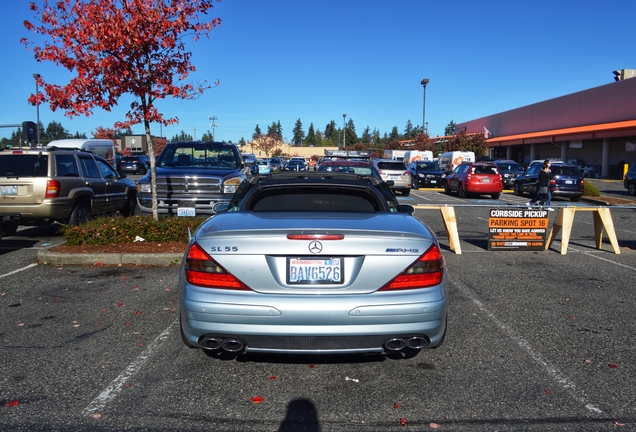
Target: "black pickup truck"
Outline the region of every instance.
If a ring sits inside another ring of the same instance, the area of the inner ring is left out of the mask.
[[[236,145],[222,142],[176,142],[167,144],[156,161],[156,178],[158,213],[162,215],[187,216],[210,215],[216,214],[215,205],[228,202],[240,184],[245,178],[247,170],[241,154]],[[138,181],[138,211],[142,214],[152,214],[151,170],[146,175]]]

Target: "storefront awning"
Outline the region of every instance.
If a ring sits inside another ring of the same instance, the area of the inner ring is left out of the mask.
[[[599,124],[549,130],[519,134],[495,137],[487,139],[486,143],[491,147],[506,145],[517,145],[548,142],[555,142],[585,139],[599,139],[630,136],[636,136],[636,120],[625,121]]]

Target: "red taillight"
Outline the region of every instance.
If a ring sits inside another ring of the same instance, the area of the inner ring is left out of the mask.
[[[199,286],[222,289],[243,290],[251,290],[244,283],[228,272],[208,255],[197,243],[193,243],[188,252],[186,259],[185,272],[188,283]]]
[[[342,234],[288,234],[286,239],[293,240],[343,240],[345,236]]]
[[[61,185],[59,181],[55,180],[47,180],[46,192],[45,193],[45,198],[54,198],[59,196],[60,194],[60,187]]]
[[[436,245],[432,245],[426,252],[419,257],[417,261],[388,283],[381,288],[380,291],[414,289],[430,287],[441,283],[443,278],[443,270],[445,266],[445,261],[439,249]]]

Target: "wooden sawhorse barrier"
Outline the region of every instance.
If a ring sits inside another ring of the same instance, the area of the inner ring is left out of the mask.
[[[545,248],[546,250],[550,247],[558,233],[562,230],[561,241],[561,254],[566,254],[569,242],[574,216],[576,211],[592,211],[594,219],[594,226],[596,245],[597,249],[602,249],[603,228],[604,228],[615,253],[620,255],[620,251],[614,228],[613,222],[609,208],[593,207],[565,207],[559,209],[547,239]]]
[[[457,254],[461,254],[461,247],[460,245],[457,227],[457,222],[455,214],[454,207],[435,205],[413,205],[417,209],[436,209],[440,210],[449,240],[449,247]]]

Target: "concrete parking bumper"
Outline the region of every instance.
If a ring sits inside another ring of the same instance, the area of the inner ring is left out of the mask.
[[[40,263],[54,265],[142,265],[157,266],[180,265],[182,259],[184,254],[182,253],[64,253],[52,252],[47,248],[38,251],[38,260]]]

